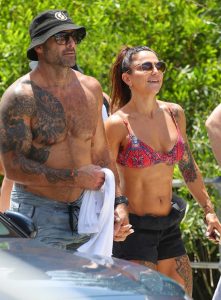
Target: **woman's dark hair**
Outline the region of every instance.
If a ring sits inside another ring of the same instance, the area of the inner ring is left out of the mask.
[[[127,103],[128,103],[131,97],[131,92],[128,86],[122,79],[122,74],[126,72],[130,73],[131,71],[130,67],[133,60],[133,55],[134,55],[141,51],[149,51],[154,53],[157,55],[155,51],[146,46],[140,46],[132,47],[124,46],[120,51],[112,67],[111,72],[111,112],[113,112],[122,107]]]

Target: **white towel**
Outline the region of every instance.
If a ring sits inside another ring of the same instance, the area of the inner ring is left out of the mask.
[[[78,222],[78,234],[92,234],[90,240],[81,246],[77,250],[80,252],[89,253],[95,255],[99,255],[111,257],[112,253],[113,241],[114,219],[114,212],[115,190],[115,180],[113,172],[110,169],[104,168],[102,170],[105,174],[105,181],[103,185],[99,191],[87,190],[84,194],[80,210]]]
[[[212,300],[220,300],[221,298],[221,276],[218,283],[214,294]]]

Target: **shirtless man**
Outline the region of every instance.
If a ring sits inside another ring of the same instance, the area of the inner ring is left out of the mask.
[[[206,127],[208,134],[209,140],[211,144],[213,153],[220,167],[221,167],[221,153],[220,149],[221,141],[221,104],[219,104],[212,112],[209,116],[206,121]]]
[[[221,167],[221,153],[220,149],[221,143],[221,104],[219,104],[212,112],[209,116],[206,121],[206,127],[208,134],[209,139],[212,149],[214,155],[220,167]],[[218,283],[214,294],[212,300],[217,300],[221,299],[221,276]]]
[[[38,15],[32,22],[30,26],[31,43],[27,53],[28,59],[38,61],[38,65],[34,70],[20,78],[7,89],[2,98],[0,105],[0,151],[6,177],[15,182],[11,195],[11,209],[25,214],[32,217],[38,228],[38,239],[48,244],[65,249],[76,249],[90,238],[86,235],[78,235],[77,230],[77,221],[83,193],[85,189],[98,190],[103,184],[105,179],[102,167],[111,168],[116,176],[116,169],[110,158],[105,135],[101,112],[103,100],[101,86],[96,79],[82,74],[71,69],[76,59],[76,46],[86,35],[85,27],[75,25],[68,15],[66,11],[50,10]],[[115,204],[115,214],[119,222],[115,222],[115,240],[123,240],[132,232],[128,220],[126,205],[127,199],[121,195],[117,184]]]

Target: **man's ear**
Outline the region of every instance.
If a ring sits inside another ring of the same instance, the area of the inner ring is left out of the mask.
[[[132,85],[131,78],[129,74],[125,72],[125,73],[122,74],[122,79],[130,88]]]
[[[34,47],[34,51],[35,50],[37,54],[42,54],[43,53],[43,49],[42,45],[36,45],[38,46]]]

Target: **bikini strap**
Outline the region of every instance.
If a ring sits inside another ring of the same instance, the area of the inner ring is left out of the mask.
[[[177,129],[178,135],[178,141],[177,145],[178,147],[178,151],[182,151],[183,147],[183,143],[180,141],[183,140],[181,132],[177,122],[171,108],[168,106],[169,111],[172,118],[174,122]]]
[[[180,130],[178,124],[174,115],[170,106],[168,106],[169,111],[172,118],[176,127],[178,132],[180,133]]]
[[[128,131],[129,135],[135,136],[134,135],[134,133],[132,129],[131,128],[130,124],[129,124],[128,120],[124,119],[123,121]]]

